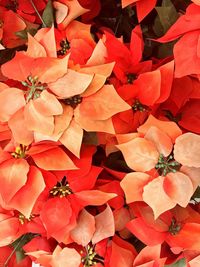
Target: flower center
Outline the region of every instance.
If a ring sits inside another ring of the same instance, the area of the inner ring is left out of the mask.
[[[25,158],[26,156],[26,151],[28,150],[28,146],[27,146],[20,144],[19,146],[15,148],[15,152],[11,153],[11,155],[15,158]]]
[[[172,218],[171,225],[170,224],[168,231],[172,234],[170,235],[174,235],[178,234],[181,229],[181,224],[177,222],[175,218]]]
[[[147,110],[148,109],[145,105],[141,104],[139,100],[137,99],[136,99],[132,106],[132,110],[134,111],[138,111],[143,112]]]
[[[67,39],[66,40],[62,40],[60,43],[60,45],[61,49],[57,51],[57,55],[61,55],[59,56],[65,55],[70,48],[70,44]]]
[[[136,75],[132,73],[129,73],[126,75],[127,79],[127,83],[129,84],[133,84],[134,79],[135,80],[137,76]]]
[[[82,97],[79,95],[75,95],[75,96],[62,100],[64,103],[64,104],[69,105],[73,108],[76,108],[78,104],[80,104],[82,101]]]
[[[80,253],[82,254],[82,260],[81,260],[83,264],[84,267],[90,267],[97,264],[98,263],[104,263],[104,261],[102,257],[97,254],[94,250],[94,246],[92,246],[88,245],[87,247],[86,245],[84,252],[82,249]]]
[[[164,176],[169,173],[172,172],[174,173],[180,169],[181,165],[179,162],[175,161],[173,156],[172,154],[167,157],[164,157],[164,155],[160,154],[158,161],[158,162],[155,167],[158,171],[159,174]]]
[[[173,121],[177,123],[181,120],[181,114],[179,114],[175,116],[173,115],[171,111],[167,110],[164,110],[167,118],[171,120],[172,121]]]
[[[23,214],[20,213],[18,217],[19,221],[22,225],[26,223],[26,222],[30,222],[35,216],[34,215],[30,215],[27,219]]]
[[[66,177],[65,175],[61,182],[57,182],[57,184],[51,189],[49,193],[53,196],[59,196],[61,198],[66,196],[72,194],[72,190],[70,188],[69,183],[68,185]]]
[[[33,77],[31,75],[27,77],[27,80],[22,82],[22,85],[26,86],[28,89],[25,94],[26,96],[26,102],[28,102],[32,99],[35,99],[39,97],[41,92],[45,89],[45,85],[38,81],[38,77],[37,76]]]

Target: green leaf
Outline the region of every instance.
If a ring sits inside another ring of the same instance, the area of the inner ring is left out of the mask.
[[[158,14],[158,16],[160,20],[160,24],[161,24],[163,29],[163,33],[167,32],[167,31],[175,22],[178,18],[179,16],[177,11],[176,10],[176,9],[170,0],[163,0],[162,5],[161,7],[155,7],[156,10]],[[155,21],[155,23],[158,23],[158,21]],[[154,28],[156,27],[154,24]]]
[[[28,33],[29,33],[33,36],[37,33],[37,29],[33,28],[29,28],[31,29],[26,30],[28,29],[23,29],[25,30],[15,32],[15,35],[22,39],[25,39],[25,41],[28,37]]]
[[[173,264],[167,265],[164,266],[166,267],[186,267],[187,265],[186,264],[186,260],[184,259],[182,259]]]
[[[17,250],[16,253],[16,257],[17,263],[21,263],[19,262],[22,261],[26,256],[24,250]]]
[[[24,245],[31,241],[34,237],[38,236],[38,234],[28,233],[26,234],[25,234],[20,237],[11,244],[11,245],[14,249],[15,250],[21,250]]]
[[[53,7],[52,2],[53,1],[49,0],[42,15],[42,18],[45,24],[45,27],[51,27],[54,23],[54,11]]]
[[[15,32],[15,35],[20,38],[23,39],[27,39],[28,38],[27,35],[27,30],[25,29],[20,31]]]

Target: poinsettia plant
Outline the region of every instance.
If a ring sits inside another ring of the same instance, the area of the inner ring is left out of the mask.
[[[0,0],[0,266],[7,267],[155,267],[200,267],[200,85],[200,1],[165,0]]]

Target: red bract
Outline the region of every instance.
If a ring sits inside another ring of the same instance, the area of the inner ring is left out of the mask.
[[[20,0],[16,1],[10,0],[1,0],[0,2],[0,6],[2,6],[17,13],[19,16],[28,21],[32,22],[41,23],[41,21],[37,14],[35,9],[36,9],[40,12],[41,12],[45,9],[47,0],[34,0],[32,5],[31,1],[27,0]]]
[[[95,46],[95,43],[90,33],[91,26],[82,23],[77,21],[72,21],[66,28],[65,30],[59,30],[55,29],[55,32],[57,44],[58,56],[63,56],[68,53],[70,53],[70,58],[75,64],[79,64],[84,65],[87,61],[91,55]]]
[[[22,39],[15,34],[17,32],[23,31],[26,27],[26,25],[25,23],[17,14],[10,10],[8,11],[5,9],[1,7],[0,8],[0,39],[2,44],[0,45],[0,49],[4,49],[4,47],[12,48],[18,46],[19,46],[25,43],[25,40]],[[12,30],[12,31],[10,30],[11,28]]]
[[[199,134],[200,129],[199,114],[198,110],[200,95],[199,84],[198,80],[187,76],[178,79],[174,79],[172,88],[171,93],[169,97],[160,107],[165,116],[177,122],[180,126],[189,131],[191,131]],[[184,86],[184,92],[182,89]]]
[[[150,113],[154,113],[158,105],[163,102],[168,98],[170,94],[173,77],[173,73],[174,65],[173,61],[162,66],[156,70],[150,72],[146,72],[141,74],[132,82],[128,84],[123,85],[117,88],[118,93],[126,102],[132,106],[132,110],[127,111],[119,114],[114,117],[114,124],[117,132],[123,133],[125,131],[127,132],[126,128],[122,125],[126,123],[129,128],[129,131],[135,131],[147,118]]]
[[[185,15],[181,16],[173,26],[169,30],[164,36],[157,40],[161,42],[166,42],[174,40],[181,37],[179,41],[175,44],[174,49],[174,55],[176,68],[175,71],[175,77],[179,78],[188,75],[195,74],[199,77],[199,71],[200,61],[198,49],[198,43],[200,31],[199,25],[198,23],[200,15],[200,7],[192,3],[187,9]],[[183,54],[182,52],[183,47],[185,52]],[[190,68],[186,67],[190,65]]]
[[[132,31],[131,38],[130,46],[129,50],[125,44],[124,44],[122,40],[118,39],[113,35],[107,32],[105,34],[105,45],[107,52],[106,60],[110,62],[115,61],[114,72],[117,78],[123,83],[132,83],[137,75],[144,72],[151,70],[152,61],[140,62],[142,58],[142,54],[144,46],[144,44],[142,36],[142,32],[140,26],[136,26]]]
[[[135,207],[135,214],[137,217],[128,223],[127,226],[129,230],[147,245],[152,246],[163,243],[165,241],[169,244],[172,249],[176,249],[180,252],[184,249],[194,250],[198,250],[199,242],[199,238],[197,237],[199,234],[199,226],[200,228],[199,220],[200,218],[198,213],[188,206],[188,207],[184,209],[180,207],[177,207],[171,210],[164,213],[155,220],[154,220],[152,211],[149,207],[144,205],[136,204]],[[192,233],[196,238],[194,242],[190,240],[190,233]],[[153,239],[150,237],[154,236]]]

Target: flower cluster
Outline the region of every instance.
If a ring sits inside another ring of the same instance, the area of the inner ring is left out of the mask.
[[[162,267],[166,266],[195,267],[200,266],[200,87],[200,1],[112,0],[0,0],[0,267],[31,267],[33,262],[44,267]]]

